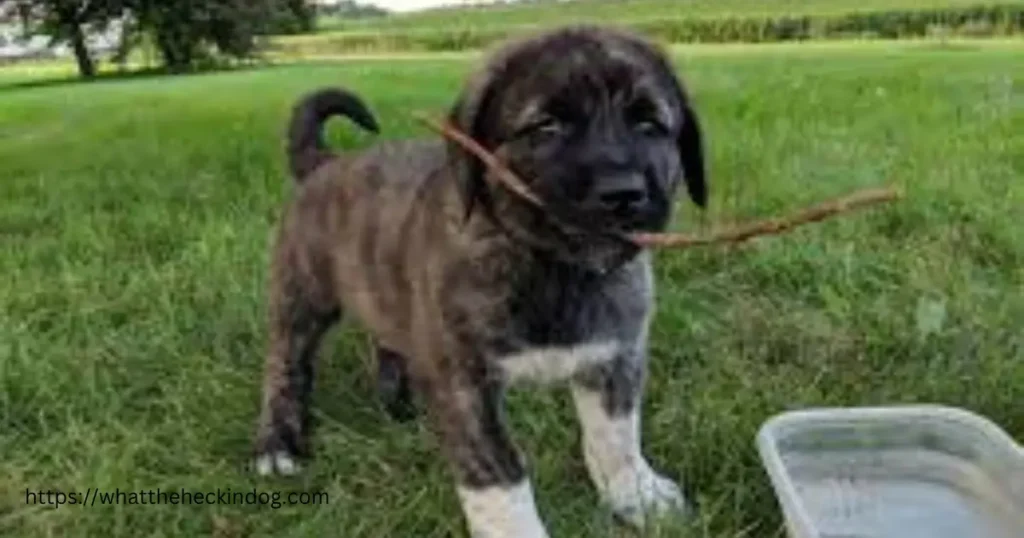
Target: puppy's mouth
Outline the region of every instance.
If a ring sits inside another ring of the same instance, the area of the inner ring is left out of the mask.
[[[637,210],[626,207],[606,211],[602,224],[606,227],[622,233],[643,232],[659,232],[665,229],[667,221],[666,216],[660,211],[653,209]]]
[[[668,206],[653,200],[642,204],[598,204],[555,193],[540,191],[537,197],[543,201],[543,208],[534,214],[538,220],[534,222],[533,233],[546,237],[542,240],[568,262],[581,265],[601,274],[605,274],[629,261],[643,248],[630,238],[633,233],[658,233],[664,231],[668,224]]]
[[[548,206],[564,226],[557,226],[561,240],[559,249],[574,263],[580,264],[602,274],[606,273],[628,261],[642,249],[628,237],[635,233],[658,233],[667,229],[668,215],[654,207],[643,210],[610,208],[597,209],[581,204],[552,204]]]
[[[668,224],[668,212],[658,204],[653,204],[640,208],[628,204],[610,205],[595,207],[589,204],[567,203],[552,204],[555,213],[564,216],[579,230],[594,232],[601,231],[622,234],[628,234],[638,232],[653,233],[665,231]]]

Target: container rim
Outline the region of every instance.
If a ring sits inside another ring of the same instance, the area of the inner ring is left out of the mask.
[[[809,515],[799,501],[799,496],[782,460],[781,454],[776,446],[777,432],[793,425],[812,423],[822,419],[855,420],[882,420],[896,418],[906,419],[921,418],[940,418],[962,423],[978,429],[986,437],[1024,458],[1024,447],[993,421],[983,416],[963,408],[939,404],[902,404],[889,406],[838,407],[814,407],[780,412],[766,420],[759,429],[756,438],[756,445],[764,467],[775,491],[776,498],[781,507],[788,527],[802,538],[816,538],[820,537]]]

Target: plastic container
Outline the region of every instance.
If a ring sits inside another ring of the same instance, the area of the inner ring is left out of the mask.
[[[782,508],[790,538],[1024,538],[1024,449],[991,421],[962,409],[928,405],[875,408],[842,408],[786,412],[766,422],[757,436],[758,449]]]

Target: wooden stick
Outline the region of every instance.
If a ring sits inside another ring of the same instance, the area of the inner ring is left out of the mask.
[[[715,231],[705,236],[697,236],[675,233],[635,233],[630,236],[638,243],[645,246],[668,247],[681,247],[719,243],[738,243],[757,236],[776,235],[798,226],[809,223],[823,220],[832,216],[877,203],[899,199],[903,194],[893,187],[885,187],[862,190],[838,199],[823,202],[786,217],[761,220],[728,229]]]
[[[622,237],[642,247],[668,247],[683,248],[691,246],[725,243],[738,243],[758,236],[777,235],[801,225],[822,220],[866,206],[902,198],[902,192],[892,186],[858,191],[838,199],[823,202],[783,218],[772,218],[754,222],[728,229],[716,231],[704,236],[697,236],[679,233],[633,233]],[[417,119],[444,136],[451,139],[473,154],[492,170],[500,183],[537,207],[544,208],[545,204],[528,186],[506,167],[492,154],[470,138],[451,125],[438,123],[416,114]]]
[[[540,198],[535,194],[513,173],[506,167],[492,154],[481,146],[474,140],[451,125],[438,123],[424,116],[414,115],[417,119],[432,129],[453,140],[472,153],[497,175],[498,179],[508,188],[537,207],[546,207]]]

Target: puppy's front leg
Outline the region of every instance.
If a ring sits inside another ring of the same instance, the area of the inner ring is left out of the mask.
[[[473,538],[549,538],[537,511],[531,484],[521,455],[509,436],[502,414],[503,389],[498,382],[446,378],[429,382],[425,391],[433,424],[438,432],[443,451],[455,474],[458,495]]]
[[[680,489],[674,482],[654,471],[642,453],[640,427],[640,404],[643,388],[644,354],[623,354],[609,363],[585,372],[572,380],[571,389],[582,431],[582,442],[586,467],[603,501],[608,504],[616,515],[637,528],[644,528],[648,515],[659,515],[671,511],[685,511],[686,502]]]

